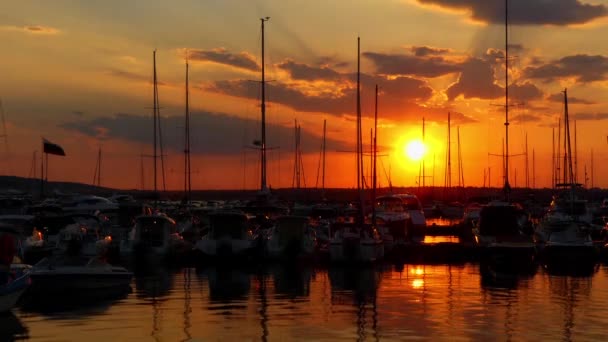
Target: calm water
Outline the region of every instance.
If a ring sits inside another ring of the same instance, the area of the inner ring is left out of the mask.
[[[10,340],[11,334],[37,341],[205,341],[362,340],[402,340],[407,339],[442,340],[605,340],[608,336],[608,268],[601,265],[591,277],[552,276],[540,268],[535,275],[524,277],[502,277],[498,280],[487,281],[479,276],[479,265],[405,265],[401,270],[393,267],[354,270],[342,268],[321,269],[276,266],[255,270],[243,270],[210,268],[201,270],[189,269],[140,277],[133,280],[133,292],[127,298],[97,306],[50,313],[14,311],[14,315],[0,317],[0,340]]]

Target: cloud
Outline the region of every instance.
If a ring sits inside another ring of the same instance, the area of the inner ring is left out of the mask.
[[[304,86],[294,83],[273,82],[266,85],[266,92],[268,96],[268,101],[284,105],[301,112],[329,113],[338,116],[343,114],[354,115],[356,107],[356,88],[354,84],[355,78],[352,74],[339,74],[340,79],[333,84],[325,87],[305,84]],[[426,110],[414,102],[419,100],[423,101],[429,99],[432,94],[432,89],[423,81],[407,77],[399,77],[392,79],[362,74],[361,78],[362,88],[362,114],[369,117],[373,115],[373,94],[375,85],[378,84],[380,88],[379,104],[383,111],[381,115],[385,118],[402,118],[407,112],[421,112]],[[259,99],[259,84],[245,80],[226,80],[215,82],[209,85],[206,90],[227,95],[255,100]],[[313,71],[309,75],[319,75]],[[314,90],[309,90],[308,85]],[[339,77],[335,75],[331,78]]]
[[[593,121],[591,120],[597,121],[604,120],[608,119],[608,113],[576,113],[570,115],[570,120],[584,120]]]
[[[553,25],[560,26],[576,24],[583,24],[608,15],[608,8],[604,5],[594,5],[585,3],[580,0],[561,0],[557,1],[537,0],[527,0],[523,1],[511,1],[509,4],[509,23],[517,25]],[[445,8],[457,10],[465,11],[469,14],[471,19],[482,22],[496,24],[504,24],[505,20],[505,7],[503,1],[495,0],[418,0],[418,2],[424,5],[434,5]]]
[[[144,82],[152,84],[152,76],[144,75],[127,71],[116,69],[109,69],[104,72],[108,75],[115,77],[121,78],[132,81],[139,82]],[[166,82],[162,82],[157,80],[157,84],[160,86],[165,86],[169,84]]]
[[[457,82],[448,87],[446,91],[449,100],[453,100],[457,97],[461,95],[467,98],[494,99],[503,96],[504,92],[504,88],[495,83],[494,71],[491,63],[478,58],[471,58],[464,63],[462,71]]]
[[[509,92],[510,98],[516,101],[522,102],[526,102],[539,99],[543,97],[543,92],[537,87],[533,84],[529,82],[525,82],[520,84],[513,84],[509,85]]]
[[[596,102],[591,101],[584,99],[569,96],[568,99],[568,103],[571,104],[582,104],[589,105],[596,104]],[[564,97],[563,93],[557,93],[549,96],[547,98],[548,101],[563,103],[564,101]]]
[[[196,133],[191,140],[191,149],[193,153],[202,154],[227,155],[239,155],[246,146],[252,146],[253,140],[258,139],[257,129],[259,122],[255,120],[240,118],[219,113],[201,112],[192,112],[190,124],[191,131]],[[117,139],[137,143],[152,145],[153,122],[150,116],[119,113],[111,117],[100,117],[88,120],[81,120],[63,123],[63,128],[102,140]],[[183,153],[183,117],[177,116],[161,118],[164,146],[166,150],[176,153]],[[282,149],[292,150],[291,141],[288,146],[280,146],[281,138],[293,136],[293,128],[267,123],[266,128],[269,146],[278,146]],[[302,147],[303,152],[318,152],[321,138],[303,127],[301,135]],[[327,139],[328,150],[351,150],[352,146],[333,139]],[[252,131],[246,128],[255,128],[255,133],[248,137],[246,132]]]
[[[76,116],[77,117],[82,117],[86,114],[85,113],[84,111],[74,110],[76,111],[72,111],[72,115]]]
[[[288,72],[292,79],[301,80],[313,81],[314,80],[326,80],[335,81],[339,80],[344,79],[345,75],[338,72],[328,67],[316,67],[305,64],[299,63],[292,61],[294,60],[287,60],[278,64],[278,67]]]
[[[520,114],[510,118],[510,122],[513,123],[522,123],[539,122],[543,120],[539,117],[535,115],[529,114]]]
[[[601,55],[592,55],[581,54],[577,55],[569,56],[538,66],[530,66],[524,69],[523,73],[526,78],[539,79],[549,82],[564,78],[573,78],[580,82],[585,83],[604,80],[608,72],[608,58]]]
[[[439,56],[423,57],[408,55],[387,54],[371,52],[364,52],[362,55],[370,60],[374,63],[379,74],[390,75],[407,75],[433,78],[460,71],[462,67],[460,64],[448,61],[444,58]]]
[[[448,53],[450,50],[448,49],[431,47],[427,46],[413,46],[412,45],[411,50],[414,55],[418,57],[424,57],[432,55],[440,55]]]
[[[0,26],[0,30],[7,31],[20,32],[29,34],[34,35],[56,35],[60,33],[60,30],[52,27],[47,26],[35,25],[28,25],[26,26]]]
[[[254,56],[247,52],[243,52],[236,54],[229,52],[224,48],[210,49],[212,50],[190,49],[187,50],[189,59],[195,61],[211,62],[243,69],[251,71],[259,71],[261,67]]]

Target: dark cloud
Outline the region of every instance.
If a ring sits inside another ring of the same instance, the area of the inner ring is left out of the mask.
[[[515,101],[524,102],[535,100],[539,99],[543,97],[543,92],[537,87],[533,84],[529,82],[525,82],[520,84],[513,84],[509,85],[509,97]]]
[[[608,113],[576,113],[570,115],[570,120],[582,120],[597,121],[604,120],[608,119]]]
[[[523,123],[538,122],[542,121],[542,118],[538,116],[530,114],[521,114],[517,115],[513,116],[515,117],[510,118],[510,122],[515,123]]]
[[[277,65],[278,67],[288,72],[292,79],[301,80],[313,81],[314,80],[325,80],[334,81],[343,79],[346,76],[328,67],[317,67],[306,65],[308,64],[297,63],[292,60],[287,60]]]
[[[568,99],[568,103],[571,104],[582,104],[589,105],[596,104],[596,102],[591,101],[584,99],[569,96]],[[549,96],[547,98],[548,101],[563,103],[564,101],[564,97],[563,93],[557,93]]]
[[[364,52],[362,55],[370,60],[374,63],[379,74],[392,75],[408,75],[424,77],[436,77],[460,71],[462,67],[460,64],[448,61],[444,58],[439,56],[421,57],[412,55],[394,54],[387,54],[371,52]]]
[[[453,100],[457,97],[461,95],[467,98],[492,99],[498,98],[504,95],[504,88],[495,83],[494,71],[491,63],[478,58],[471,58],[464,64],[463,69],[457,82],[451,85],[446,92],[449,100]]]
[[[202,154],[240,154],[246,146],[252,146],[253,140],[259,139],[258,128],[260,123],[255,120],[240,118],[223,114],[204,112],[193,112],[191,116],[191,131],[194,135],[191,139],[191,149],[193,153]],[[117,114],[111,117],[100,117],[89,120],[64,123],[63,128],[74,131],[102,140],[117,139],[152,145],[153,122],[150,116],[144,116],[129,114]],[[183,153],[183,128],[184,122],[182,117],[173,116],[161,118],[164,145],[167,150],[179,153]],[[293,132],[293,128],[267,123],[268,146],[276,146],[286,150],[292,150],[291,139]],[[302,126],[301,140],[303,152],[316,152],[319,148],[321,138]],[[353,149],[350,145],[328,138],[327,143],[328,149],[339,150]]]
[[[237,54],[231,53],[223,48],[216,48],[218,49],[204,50],[196,49],[188,50],[188,58],[195,61],[203,61],[212,62],[248,70],[253,71],[259,71],[261,67],[254,56],[246,52],[242,52]]]
[[[525,50],[522,44],[508,44],[509,51],[511,51],[515,53],[519,53],[524,51]]]
[[[276,82],[268,83],[266,87],[269,102],[279,103],[301,112],[315,112],[332,114],[339,116],[343,114],[354,114],[356,110],[356,89],[354,76],[343,74],[337,85],[326,90],[316,89],[314,93],[306,93],[295,85],[286,83]],[[379,84],[380,90],[379,100],[383,118],[401,119],[409,113],[427,111],[424,107],[419,106],[414,102],[427,100],[432,94],[432,89],[423,81],[407,77],[399,77],[392,79],[362,74],[361,78],[362,88],[362,114],[369,117],[373,115],[373,96],[375,84]],[[232,96],[257,100],[259,96],[259,84],[243,80],[216,81],[209,86],[207,90]],[[312,71],[311,75],[318,74]]]
[[[528,78],[539,79],[549,82],[562,78],[574,78],[579,82],[588,83],[586,82],[600,81],[604,80],[608,73],[608,58],[601,55],[590,55],[580,54],[578,55],[568,56],[554,61],[537,66],[530,66],[524,69],[524,76]]]
[[[105,73],[111,76],[121,78],[132,81],[140,82],[144,82],[152,84],[152,78],[151,76],[134,73],[133,72],[116,69],[110,69],[105,71]],[[164,86],[168,85],[168,83],[156,80],[159,86]]]
[[[448,53],[450,50],[448,49],[431,47],[427,46],[413,46],[412,45],[411,50],[414,55],[418,57],[424,57],[432,55],[440,55]]]
[[[509,4],[509,23],[519,25],[560,25],[583,24],[598,18],[608,16],[608,8],[603,5],[596,5],[588,4],[580,0],[561,0],[557,1],[537,0],[526,0],[524,1],[511,1]],[[501,0],[418,0],[419,3],[433,5],[437,5],[446,8],[462,10],[467,10],[470,14],[471,18],[477,21],[498,24],[504,24],[505,18],[505,2]]]

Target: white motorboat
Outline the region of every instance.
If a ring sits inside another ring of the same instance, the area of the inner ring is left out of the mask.
[[[330,228],[330,260],[333,262],[352,262],[369,263],[381,260],[384,256],[384,242],[377,229],[370,225],[353,223],[334,223]]]
[[[282,216],[277,218],[274,225],[269,231],[266,241],[266,251],[269,258],[284,258],[288,257],[295,258],[309,258],[314,256],[317,245],[315,233],[309,223],[309,219],[305,216]]]
[[[177,257],[188,250],[188,245],[178,233],[176,222],[172,219],[162,214],[156,214],[137,217],[133,228],[129,235],[129,239],[121,241],[120,246],[120,254],[123,256],[134,256],[137,258],[142,257],[146,258],[153,257],[163,258],[171,256]]]
[[[473,230],[475,240],[482,253],[481,262],[496,268],[505,268],[521,270],[527,270],[535,265],[536,253],[536,246],[534,241],[532,235],[525,231],[526,224],[528,219],[527,215],[519,205],[511,203],[498,201],[493,201],[488,204],[483,206],[479,213],[479,220],[476,227]]]
[[[29,305],[36,305],[40,303],[71,301],[85,299],[91,299],[96,300],[104,298],[113,298],[126,294],[131,290],[130,285],[133,274],[123,267],[114,266],[104,262],[100,258],[56,257],[51,257],[44,259],[33,267],[30,273],[32,283],[28,293]]]
[[[205,257],[229,259],[230,258],[240,258],[249,256],[253,253],[257,246],[257,239],[250,227],[246,215],[239,211],[217,211],[208,215],[209,227],[207,233],[201,239],[197,241],[195,248],[202,253]]]

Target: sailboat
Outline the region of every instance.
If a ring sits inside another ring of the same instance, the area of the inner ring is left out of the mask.
[[[505,135],[504,176],[504,201],[494,201],[482,207],[479,213],[479,220],[473,230],[475,241],[481,250],[481,261],[482,271],[486,271],[486,265],[492,270],[526,271],[534,269],[536,257],[536,247],[531,233],[528,229],[528,216],[521,206],[510,201],[509,166],[509,129],[508,111],[509,105],[508,90],[509,86],[508,79],[508,45],[508,1],[505,1]]]
[[[357,146],[356,153],[357,175],[357,186],[359,197],[359,207],[356,217],[351,222],[337,222],[331,225],[329,230],[330,242],[330,260],[333,262],[356,262],[367,263],[376,261],[384,257],[384,246],[383,241],[375,227],[364,222],[365,215],[364,211],[365,207],[363,189],[363,163],[360,92],[360,38],[357,39],[357,123],[356,136]]]
[[[584,269],[592,269],[597,260],[599,252],[594,246],[591,236],[593,226],[592,221],[592,214],[587,205],[587,201],[577,197],[576,190],[580,185],[576,183],[574,174],[570,141],[569,118],[567,96],[567,90],[564,90],[564,166],[563,183],[555,185],[567,189],[553,199],[548,211],[537,227],[535,237],[542,250],[541,256],[545,266],[551,269],[559,269],[572,267],[579,270]]]

